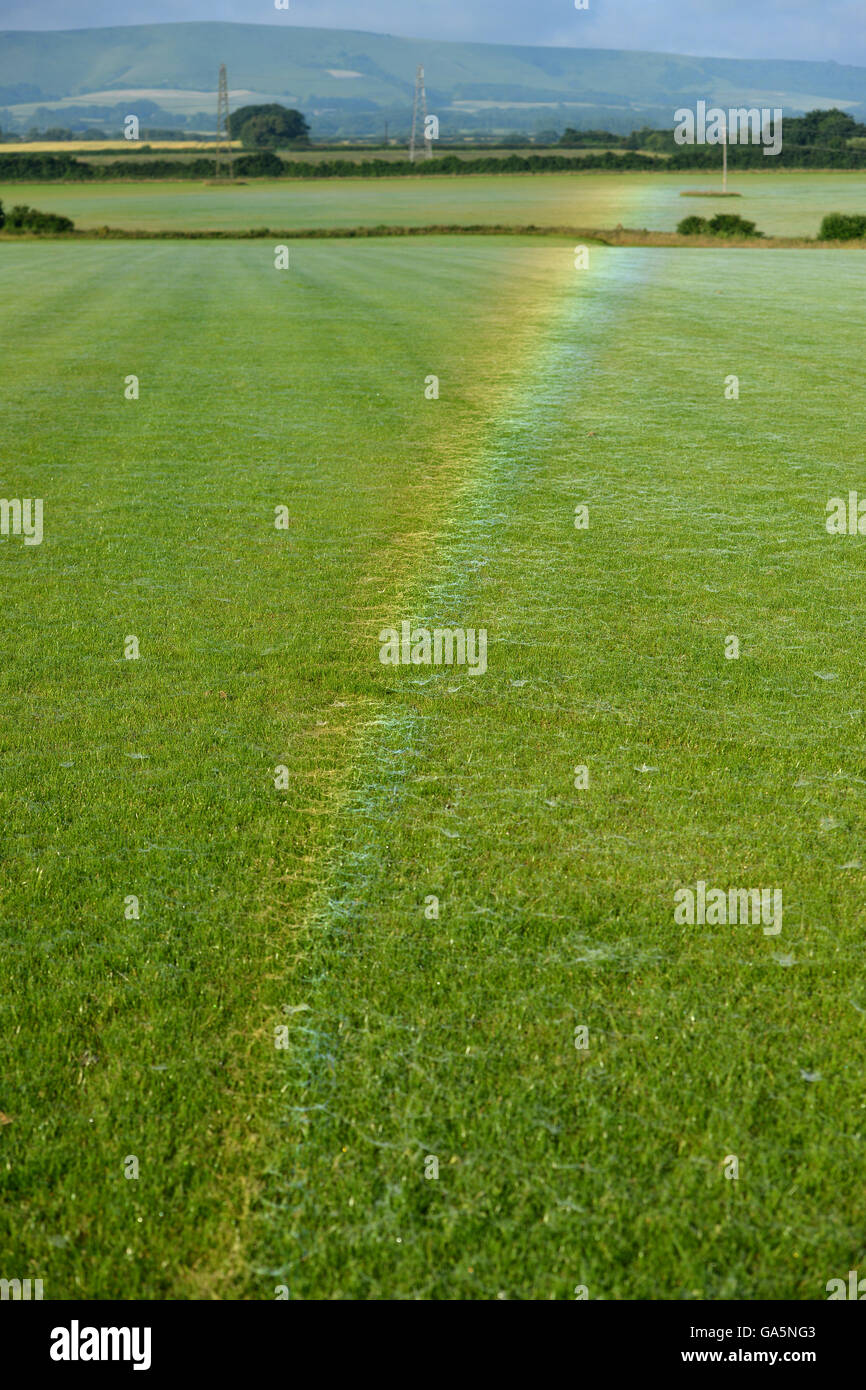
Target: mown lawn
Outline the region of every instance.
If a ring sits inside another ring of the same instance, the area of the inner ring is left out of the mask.
[[[46,1279],[46,1297],[190,1297],[401,1298],[618,1298],[815,1298],[863,1258],[864,758],[859,646],[865,542],[825,533],[826,500],[863,485],[862,312],[857,258],[826,252],[599,250],[576,272],[570,244],[442,240],[292,244],[292,269],[277,273],[267,244],[7,245],[1,265],[7,311],[2,495],[45,497],[43,545],[0,540],[5,606],[1,1061],[2,1272]],[[489,630],[488,672],[381,665],[378,632],[401,621]],[[673,893],[701,878],[718,887],[782,887],[783,931],[675,924]],[[127,374],[140,375],[140,400],[123,399]],[[126,635],[139,636],[141,659],[123,660]],[[440,377],[440,399],[423,399],[428,374]],[[288,531],[273,528],[276,504],[289,507]],[[723,398],[728,375],[740,377],[740,400]],[[589,529],[574,529],[576,505],[589,505]],[[123,916],[127,895],[140,897],[140,920]]]
[[[260,1288],[283,1281],[295,1297],[572,1298],[578,1285],[602,1299],[826,1298],[825,1285],[864,1256],[863,905],[866,768],[860,650],[863,540],[826,535],[825,501],[862,483],[856,268],[829,253],[704,253],[600,252],[563,297],[534,358],[514,366],[511,397],[467,460],[467,490],[446,513],[416,582],[386,621],[489,629],[488,671],[377,667],[377,622],[359,612],[380,701],[342,805],[331,862],[287,989],[293,1047],[285,1054],[284,1143],[274,1155]],[[702,879],[716,887],[781,887],[783,928],[677,926],[673,893]],[[740,400],[724,400],[725,377],[740,376]],[[590,505],[589,530],[572,525],[577,503]],[[725,637],[739,636],[740,659],[725,659]],[[574,789],[575,766],[588,767],[589,788]],[[578,1026],[589,1028],[589,1049],[574,1048]]]
[[[247,1263],[242,1218],[268,1158],[263,1118],[276,1092],[271,1014],[282,999],[298,921],[319,875],[338,775],[376,695],[363,645],[352,644],[358,615],[411,575],[464,463],[461,443],[482,429],[519,336],[544,305],[564,254],[549,247],[452,241],[412,244],[307,243],[281,273],[267,244],[5,246],[1,266],[4,306],[2,497],[43,497],[45,537],[40,547],[0,538],[6,638],[0,689],[4,863],[0,893],[1,1112],[12,1120],[0,1128],[0,1274],[45,1278],[47,1297],[238,1295]],[[448,410],[424,399],[424,377],[439,370]],[[289,791],[274,790],[275,766],[291,768]],[[123,659],[126,636],[139,637],[140,660]],[[127,375],[140,377],[140,399],[123,398]],[[288,507],[289,529],[274,529],[276,505]],[[139,1158],[139,1180],[123,1177],[126,1157]],[[140,898],[140,920],[125,917],[127,896]]]

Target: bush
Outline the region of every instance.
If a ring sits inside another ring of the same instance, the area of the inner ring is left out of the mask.
[[[15,205],[5,218],[5,230],[33,232],[37,234],[50,233],[64,233],[74,230],[73,220],[63,216],[41,212],[26,205]]]
[[[866,215],[833,213],[825,216],[822,221],[818,239],[825,240],[846,240],[857,239],[866,237]]]
[[[735,214],[719,213],[708,221],[700,216],[692,215],[680,221],[677,227],[678,235],[708,235],[720,237],[740,236],[745,237],[760,237],[764,234],[757,231],[755,223],[742,218]]]
[[[735,214],[719,213],[708,222],[708,229],[712,235],[724,237],[732,236],[757,237],[764,235],[756,230],[756,224]]]
[[[677,227],[678,234],[687,236],[692,235],[699,235],[708,233],[708,224],[706,219],[695,215],[691,215],[680,221]]]

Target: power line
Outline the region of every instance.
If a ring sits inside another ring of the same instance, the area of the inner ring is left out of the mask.
[[[220,179],[227,170],[227,177],[231,180],[233,175],[228,86],[226,64],[221,64],[219,71],[216,159],[216,177]]]
[[[409,150],[409,161],[414,163],[416,146],[416,130],[420,104],[422,116],[422,133],[424,141],[426,158],[433,158],[432,142],[427,134],[427,115],[426,96],[423,65],[419,64],[416,73],[412,125]]]

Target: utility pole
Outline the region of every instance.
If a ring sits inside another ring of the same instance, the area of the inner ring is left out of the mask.
[[[232,180],[232,151],[229,114],[229,97],[226,64],[221,64],[219,71],[216,157],[216,166],[215,173],[217,178],[223,177],[224,170],[227,170],[227,179]]]
[[[432,158],[432,142],[427,136],[426,130],[427,118],[426,96],[423,65],[419,64],[416,73],[412,125],[409,150],[409,159],[411,163],[415,160],[417,120],[420,106],[422,118],[422,132],[424,139],[426,159]]]

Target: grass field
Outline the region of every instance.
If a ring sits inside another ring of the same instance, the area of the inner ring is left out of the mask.
[[[698,170],[677,174],[483,175],[406,179],[332,179],[311,185],[299,180],[256,181],[226,189],[199,183],[107,184],[96,187],[37,183],[0,186],[0,198],[7,207],[20,202],[69,216],[82,228],[104,225],[144,229],[179,228],[241,229],[262,226],[280,229],[388,224],[411,225],[498,224],[611,228],[619,224],[672,232],[681,219],[697,211],[706,216],[733,208],[769,236],[816,236],[824,213],[866,211],[866,177],[862,172],[808,173],[800,171],[732,174],[730,188],[743,193],[738,200],[681,198],[681,191],[712,188],[715,179]]]
[[[269,1298],[285,1283],[294,1298],[573,1298],[768,1298],[815,1299],[864,1257],[863,948],[866,816],[861,661],[863,539],[826,535],[825,502],[862,485],[864,315],[858,258],[830,252],[593,250],[585,272],[556,238],[293,243],[286,273],[261,243],[4,245],[3,496],[45,498],[44,542],[0,539],[6,607],[2,695],[4,875],[0,900],[0,1243],[4,1269],[46,1280],[46,1297]],[[488,629],[488,671],[382,666],[378,633],[403,621]],[[676,924],[673,893],[696,883],[783,888],[783,931]],[[156,217],[199,191],[146,189]],[[128,374],[140,377],[140,400],[123,399]],[[589,505],[589,530],[574,528],[576,505]],[[723,397],[728,375],[740,377],[740,400]]]

